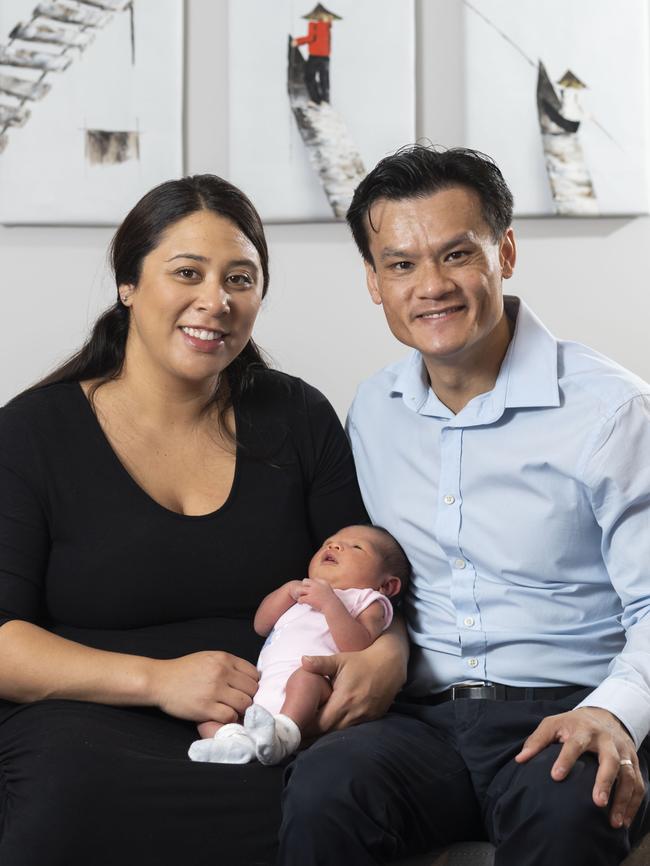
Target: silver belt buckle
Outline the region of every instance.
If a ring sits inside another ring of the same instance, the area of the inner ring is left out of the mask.
[[[451,687],[451,700],[464,699],[495,699],[496,695],[496,687],[494,683],[488,682],[482,682],[474,684],[463,684]]]

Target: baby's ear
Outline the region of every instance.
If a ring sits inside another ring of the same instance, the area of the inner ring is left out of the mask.
[[[400,578],[390,575],[392,576],[388,576],[380,588],[381,593],[389,597],[393,597],[398,595],[401,589],[401,582]]]

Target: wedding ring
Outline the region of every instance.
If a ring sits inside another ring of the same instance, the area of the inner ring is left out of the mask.
[[[619,762],[619,766],[633,766],[633,763],[631,759],[621,759]]]

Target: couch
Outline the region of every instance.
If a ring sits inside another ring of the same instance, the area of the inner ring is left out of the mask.
[[[494,858],[494,849],[492,845],[486,842],[471,842],[455,844],[443,850],[424,856],[420,856],[399,861],[395,866],[493,866]],[[621,866],[650,866],[650,832],[642,838],[638,845],[625,860]]]

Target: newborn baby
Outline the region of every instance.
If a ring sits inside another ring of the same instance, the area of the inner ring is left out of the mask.
[[[393,611],[389,598],[397,595],[410,574],[409,563],[399,543],[384,528],[368,526],[350,526],[342,529],[326,541],[311,559],[307,579],[289,581],[263,599],[255,615],[254,628],[259,635],[268,636],[257,662],[261,677],[253,705],[246,711],[243,724],[219,725],[211,721],[199,725],[199,733],[205,738],[194,742],[188,751],[191,760],[218,763],[246,763],[256,758],[263,764],[277,764],[299,749],[303,732],[332,692],[329,680],[323,676],[304,670],[301,666],[302,655],[324,655],[365,649],[391,624]]]

